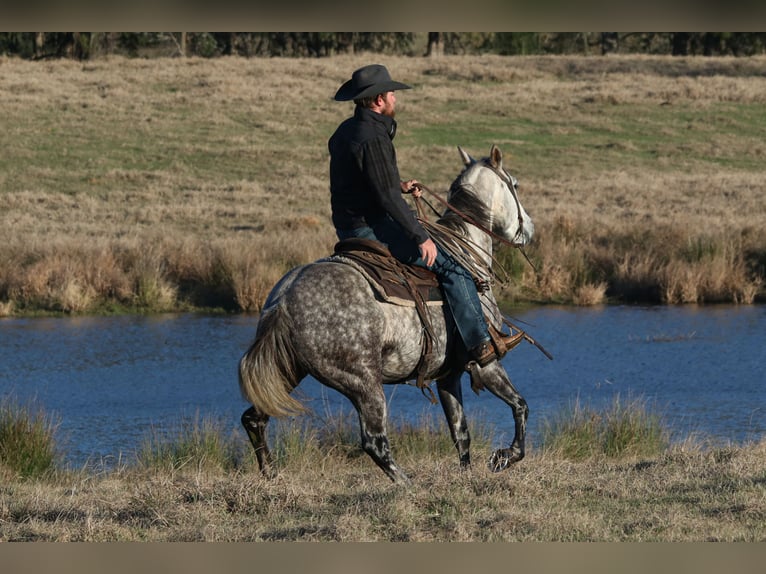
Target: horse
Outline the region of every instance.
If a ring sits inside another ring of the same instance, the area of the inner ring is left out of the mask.
[[[383,385],[410,382],[421,360],[423,325],[414,308],[381,301],[359,269],[327,258],[299,266],[287,272],[273,288],[264,303],[253,342],[239,361],[239,383],[241,394],[252,405],[242,414],[241,422],[253,446],[261,473],[271,478],[276,475],[273,458],[267,443],[266,427],[270,417],[283,417],[307,412],[305,407],[290,394],[307,375],[348,398],[358,413],[362,448],[394,483],[410,484],[409,478],[394,461],[387,434],[387,407]],[[509,447],[494,450],[487,465],[498,473],[524,457],[528,405],[513,385],[499,359],[482,368],[470,361],[445,305],[429,307],[434,346],[426,357],[427,381],[436,381],[437,393],[462,468],[470,467],[470,435],[463,407],[461,376],[468,369],[473,391],[487,389],[511,407],[516,434]],[[493,239],[499,237],[522,247],[533,237],[534,225],[518,199],[517,182],[503,167],[501,149],[492,144],[489,156],[476,161],[458,145],[463,167],[447,194],[447,208],[436,223],[452,229],[472,242],[487,268],[491,270]],[[500,314],[489,286],[481,298],[493,312],[487,316],[493,320]]]

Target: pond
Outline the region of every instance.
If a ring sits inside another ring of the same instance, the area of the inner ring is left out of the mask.
[[[239,433],[239,417],[247,405],[240,396],[237,381],[238,361],[254,337],[257,316],[174,315],[56,318],[5,318],[0,320],[0,396],[25,405],[30,400],[58,421],[57,442],[70,466],[131,459],[151,433],[166,432],[181,421],[192,418],[220,420]],[[762,371],[766,350],[766,308],[759,306],[653,307],[606,306],[597,308],[541,307],[512,311],[512,317],[555,356],[551,362],[534,346],[524,343],[506,355],[502,362],[530,407],[529,444],[539,444],[541,423],[576,402],[596,409],[609,408],[617,396],[623,403],[638,399],[647,409],[660,415],[676,441],[698,434],[720,443],[741,443],[760,440],[766,430],[766,400]],[[512,438],[513,424],[510,408],[486,391],[475,396],[464,375],[465,404],[469,423],[490,429],[497,440],[505,443]],[[422,422],[426,416],[441,423],[442,409],[411,385],[386,386],[392,422]],[[301,397],[315,413],[317,425],[325,417],[345,416],[353,412],[346,398],[308,378],[300,386]]]

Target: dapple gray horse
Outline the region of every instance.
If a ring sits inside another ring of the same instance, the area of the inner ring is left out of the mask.
[[[405,383],[413,379],[421,356],[423,327],[414,307],[395,305],[379,300],[364,276],[351,265],[322,260],[292,269],[275,285],[264,305],[253,344],[239,362],[239,382],[242,395],[253,405],[242,414],[242,422],[252,443],[262,473],[274,476],[273,461],[266,441],[266,427],[270,417],[297,414],[306,410],[290,393],[307,374],[347,397],[358,412],[362,447],[391,480],[398,483],[409,483],[407,476],[393,460],[387,436],[387,406],[382,384]],[[501,151],[493,145],[489,157],[476,161],[458,147],[464,166],[446,197],[450,206],[437,223],[456,230],[478,246],[487,267],[491,268],[493,239],[486,231],[522,246],[530,241],[535,228],[518,199],[515,179],[503,168]],[[468,359],[444,306],[428,306],[435,337],[426,380],[435,380],[438,394],[462,467],[470,466],[470,437],[464,412],[460,380]],[[523,458],[528,407],[497,360],[482,369],[471,362],[471,384],[475,391],[485,388],[512,407],[516,433],[511,446],[494,451],[488,466],[496,472]],[[484,304],[499,314],[491,289],[482,296]]]

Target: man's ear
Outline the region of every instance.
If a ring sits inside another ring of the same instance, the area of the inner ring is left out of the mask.
[[[375,112],[385,105],[385,101],[383,97],[383,94],[377,94],[372,102],[371,109]]]

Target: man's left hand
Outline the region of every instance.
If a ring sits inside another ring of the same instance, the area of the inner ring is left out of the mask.
[[[407,194],[412,194],[414,198],[419,198],[422,194],[422,190],[420,182],[414,179],[410,180],[401,182],[402,193]]]

